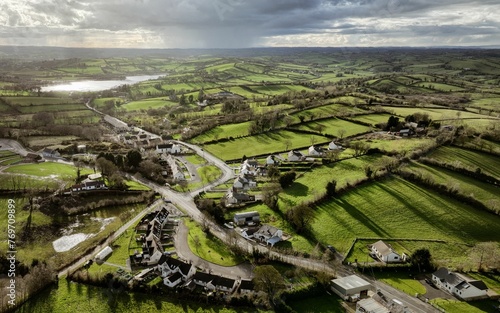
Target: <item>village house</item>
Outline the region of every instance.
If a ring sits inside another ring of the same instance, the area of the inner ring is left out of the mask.
[[[181,152],[181,146],[178,144],[172,143],[169,143],[165,144],[160,144],[156,145],[156,149],[154,150],[158,153],[161,153],[178,154]]]
[[[371,250],[371,254],[376,257],[381,261],[387,263],[403,262],[404,261],[402,257],[396,252],[394,250],[391,245],[390,245],[386,243],[381,240],[380,240],[375,243],[371,245],[370,250]]]
[[[415,131],[411,129],[407,128],[406,129],[402,129],[399,131],[399,135],[403,137],[409,137],[414,135],[415,133]]]
[[[254,225],[260,223],[260,216],[259,212],[255,211],[250,212],[236,213],[233,218],[234,223],[239,226],[246,225]]]
[[[200,272],[196,272],[193,276],[193,282],[197,285],[206,288],[208,288],[209,283],[216,277],[208,273]]]
[[[240,166],[239,171],[240,175],[247,175],[256,176],[258,173],[258,166],[259,166],[258,162],[254,159],[246,159]]]
[[[460,274],[451,272],[446,268],[442,267],[432,274],[432,281],[435,286],[465,301],[483,299],[488,297],[488,288],[483,281],[470,278]]]
[[[328,146],[328,150],[341,150],[342,148],[342,146],[338,145],[333,141],[331,142],[330,142]]]
[[[100,181],[85,181],[80,184],[76,184],[71,187],[71,191],[74,192],[85,191],[98,190],[107,189],[107,188],[104,182]]]
[[[313,156],[320,156],[324,153],[324,149],[320,147],[312,145],[308,150],[308,155]]]
[[[161,276],[164,278],[164,284],[170,287],[174,287],[183,282],[187,281],[193,277],[196,272],[195,266],[191,264],[183,262],[183,261],[162,255],[158,263],[157,269],[161,272]]]
[[[272,155],[269,155],[266,159],[266,165],[276,165],[280,162],[279,161],[276,156]]]
[[[283,233],[282,230],[270,225],[263,225],[258,231],[253,234],[253,237],[258,240],[269,245],[273,246],[278,242],[282,240]]]
[[[255,196],[244,193],[239,192],[234,188],[230,188],[224,197],[227,205],[231,205],[240,204],[246,202],[255,201]]]
[[[305,157],[300,151],[292,150],[288,153],[288,161],[294,162],[298,161],[302,161],[306,158]]]
[[[254,284],[252,280],[246,280],[242,279],[240,284],[238,290],[241,294],[246,294],[253,293],[254,291]]]
[[[45,158],[59,158],[61,157],[60,153],[56,150],[48,148],[44,148],[42,151],[42,156]]]
[[[255,188],[257,185],[255,181],[253,180],[252,176],[248,175],[244,175],[242,172],[238,177],[236,177],[233,183],[233,187],[237,189],[246,189],[244,190]]]
[[[167,155],[165,159],[167,162],[170,168],[172,174],[172,178],[176,181],[183,180],[185,180],[185,177],[183,172],[179,165],[177,163],[175,159],[171,154]]]

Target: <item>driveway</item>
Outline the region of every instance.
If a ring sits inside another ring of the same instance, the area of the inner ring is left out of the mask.
[[[426,292],[423,296],[429,300],[437,298],[447,299],[454,300],[458,300],[450,294],[438,288],[433,285],[426,282],[425,277],[418,277],[420,283],[426,288]]]
[[[174,243],[177,255],[182,259],[190,261],[198,268],[205,271],[231,278],[238,278],[251,279],[253,275],[252,265],[246,262],[236,266],[227,267],[212,263],[195,255],[190,249],[188,243],[188,229],[182,221],[180,221],[175,234]]]

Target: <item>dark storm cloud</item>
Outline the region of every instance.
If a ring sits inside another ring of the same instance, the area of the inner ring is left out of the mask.
[[[20,40],[37,36],[47,36],[46,42],[63,42],[72,35],[71,41],[78,43],[74,36],[80,36],[83,43],[91,39],[94,45],[97,41],[104,45],[111,42],[130,46],[137,42],[138,46],[161,47],[244,47],[262,45],[300,44],[309,45],[335,45],[340,42],[348,45],[369,44],[405,45],[403,38],[410,37],[414,43],[423,45],[437,38],[466,45],[468,36],[475,39],[470,42],[476,44],[480,36],[485,44],[498,44],[499,40],[500,5],[498,1],[488,0],[481,1],[447,0],[441,1],[415,0],[243,0],[80,0],[4,0],[0,7],[0,43],[13,44],[11,39],[7,42],[2,38],[19,36]],[[376,36],[371,44],[369,35]]]

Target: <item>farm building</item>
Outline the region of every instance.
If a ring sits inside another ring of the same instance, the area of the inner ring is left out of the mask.
[[[42,156],[45,158],[59,158],[61,156],[59,152],[56,150],[48,148],[44,148],[42,151]]]
[[[374,299],[372,298],[368,298],[360,300],[356,304],[356,313],[390,313],[390,311],[383,305]]]
[[[338,150],[342,149],[342,146],[338,145],[333,141],[329,143],[328,150]]]
[[[181,147],[179,144],[169,143],[167,144],[161,144],[157,145],[155,151],[158,153],[166,153],[177,154],[181,152]]]
[[[249,225],[256,224],[260,223],[260,217],[259,212],[255,211],[250,211],[252,212],[237,213],[234,215],[233,220],[235,224],[239,226],[244,225]]]
[[[95,257],[96,263],[100,265],[101,264],[102,264],[107,257],[111,254],[113,250],[108,246],[105,247],[105,248],[98,253]]]
[[[381,240],[380,240],[375,243],[371,245],[371,253],[375,256],[381,261],[386,263],[390,263],[401,262],[403,261],[402,257],[397,253],[394,250],[390,245],[386,243]]]
[[[443,267],[442,267],[432,274],[432,280],[435,285],[439,288],[466,301],[475,300],[480,299],[487,298],[488,288],[483,281],[477,280],[472,279],[458,273],[454,273]]]
[[[371,284],[360,277],[356,275],[350,275],[350,276],[334,279],[331,282],[331,290],[345,300],[356,300],[360,298],[366,298],[368,294],[368,291],[372,289]]]
[[[320,156],[322,155],[324,151],[323,148],[312,145],[308,150],[308,154],[311,156]]]

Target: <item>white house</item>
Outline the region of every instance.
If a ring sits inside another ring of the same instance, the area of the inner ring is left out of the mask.
[[[257,175],[258,167],[258,162],[254,159],[247,159],[241,164],[240,168],[239,173],[243,175],[250,175],[255,176]]]
[[[217,291],[223,291],[221,292],[231,293],[235,290],[236,284],[236,280],[220,276],[216,276],[211,282],[210,284],[214,286]]]
[[[272,246],[278,242],[282,240],[283,233],[282,230],[270,225],[263,225],[258,231],[253,234],[254,238]]]
[[[186,263],[180,260],[169,257],[164,255],[160,258],[157,269],[161,272],[161,276],[166,278],[176,273],[180,274],[183,281],[186,281],[192,277],[193,277],[196,272],[196,268],[192,264]]]
[[[302,161],[306,158],[305,157],[300,151],[292,150],[288,153],[288,161]]]
[[[230,188],[232,189],[229,189],[225,196],[226,203],[230,205],[233,204],[238,204],[250,201],[255,201],[255,197],[256,196],[243,193],[238,192],[235,188]]]
[[[242,173],[237,177],[236,177],[233,183],[233,187],[237,189],[248,189],[255,188],[257,184],[256,183],[252,178],[250,175],[245,175]]]
[[[274,155],[269,155],[266,159],[266,165],[274,165],[278,162],[277,161]]]
[[[164,153],[177,154],[181,152],[181,146],[178,144],[172,143],[168,143],[166,144],[162,144],[156,145],[156,147],[155,151],[158,153]]]
[[[323,154],[324,150],[322,148],[312,145],[308,150],[308,154],[311,156],[321,156]]]
[[[166,158],[166,160],[170,168],[172,173],[172,177],[175,181],[184,180],[186,179],[182,170],[176,162],[175,158],[171,155],[169,154]]]
[[[475,300],[480,299],[487,298],[488,288],[483,281],[475,280],[460,274],[454,273],[443,267],[442,267],[432,274],[432,280],[435,285],[439,288],[466,301]]]
[[[387,263],[401,262],[404,261],[400,255],[394,251],[394,249],[388,244],[387,244],[381,240],[380,240],[375,243],[371,245],[371,253],[377,257],[380,261]]]
[[[333,141],[329,143],[328,149],[331,150],[338,150],[342,149],[342,146],[338,145]]]

